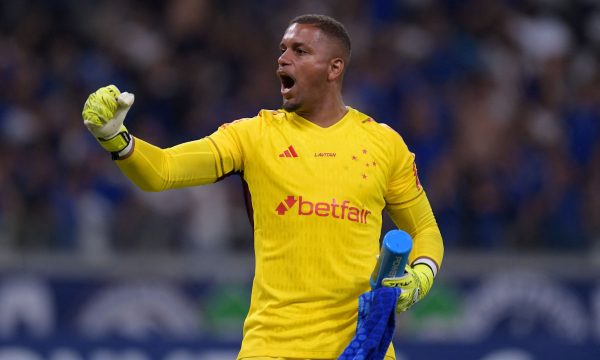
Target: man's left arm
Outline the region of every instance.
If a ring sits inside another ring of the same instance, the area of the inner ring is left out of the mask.
[[[397,306],[397,311],[405,311],[415,303],[421,300],[429,291],[441,265],[444,250],[442,237],[438,227],[426,194],[422,193],[409,207],[388,207],[387,211],[397,227],[409,233],[413,240],[413,246],[405,272],[404,276],[396,278],[387,278],[382,281],[383,286],[400,287],[402,291]]]
[[[386,210],[397,227],[405,231],[410,234],[413,240],[413,247],[409,257],[409,264],[413,266],[420,264],[428,265],[435,277],[440,267],[443,259],[444,249],[442,237],[426,194],[422,193],[411,206],[396,208],[388,206]]]
[[[393,159],[388,186],[385,197],[386,203],[386,210],[398,228],[403,230],[410,234],[413,240],[413,246],[404,275],[400,277],[383,279],[382,285],[390,287],[399,287],[402,291],[397,306],[397,311],[405,311],[422,298],[428,293],[439,270],[442,262],[444,249],[442,237],[426,194],[419,181],[414,154],[409,151],[402,138],[394,131],[390,129]]]

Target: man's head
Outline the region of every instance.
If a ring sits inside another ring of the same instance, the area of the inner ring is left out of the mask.
[[[324,15],[302,15],[292,20],[286,30],[280,43],[281,55],[278,60],[278,66],[277,73],[281,81],[281,91],[283,98],[283,108],[289,111],[297,111],[308,110],[319,105],[323,100],[332,95],[339,96],[345,67],[349,62],[351,50],[351,45],[349,36],[343,25],[334,19]]]

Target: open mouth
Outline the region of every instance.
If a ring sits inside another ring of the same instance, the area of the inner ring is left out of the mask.
[[[284,94],[288,92],[294,87],[295,83],[295,79],[286,73],[282,72],[278,73],[281,83],[281,93]]]

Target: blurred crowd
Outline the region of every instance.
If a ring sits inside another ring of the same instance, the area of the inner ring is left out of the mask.
[[[88,94],[109,83],[137,95],[126,124],[134,135],[164,147],[210,135],[221,123],[256,115],[260,109],[280,107],[279,83],[275,71],[279,42],[289,20],[302,13],[326,13],[345,23],[353,41],[353,52],[344,87],[346,103],[397,129],[415,154],[420,173],[449,251],[468,250],[509,251],[588,251],[600,245],[600,4],[592,0],[420,0],[258,1],[210,0],[132,1],[0,0],[0,249],[27,252],[72,252],[94,257],[120,252],[252,251],[252,235],[244,207],[240,180],[233,176],[210,186],[148,194],[134,188],[82,125],[81,110]]]

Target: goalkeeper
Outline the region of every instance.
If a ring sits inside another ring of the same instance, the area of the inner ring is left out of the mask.
[[[126,176],[145,191],[158,191],[213,183],[232,173],[239,173],[246,185],[250,218],[253,227],[255,250],[255,268],[250,307],[243,329],[243,339],[238,359],[336,359],[353,336],[357,320],[357,298],[370,289],[369,279],[378,255],[383,209],[387,211],[397,226],[412,235],[414,244],[404,276],[385,280],[383,285],[402,288],[396,311],[405,311],[427,294],[441,265],[443,254],[443,242],[427,197],[418,179],[414,155],[408,149],[400,135],[389,127],[344,104],[341,93],[343,77],[350,59],[350,39],[342,24],[329,17],[320,15],[303,15],[291,21],[282,38],[276,72],[281,82],[282,108],[278,110],[262,110],[255,116],[224,124],[210,136],[163,149],[130,135],[123,123],[127,112],[134,102],[134,96],[111,85],[100,89],[89,96],[83,110],[84,123]],[[390,345],[385,358],[394,359],[394,351]]]

